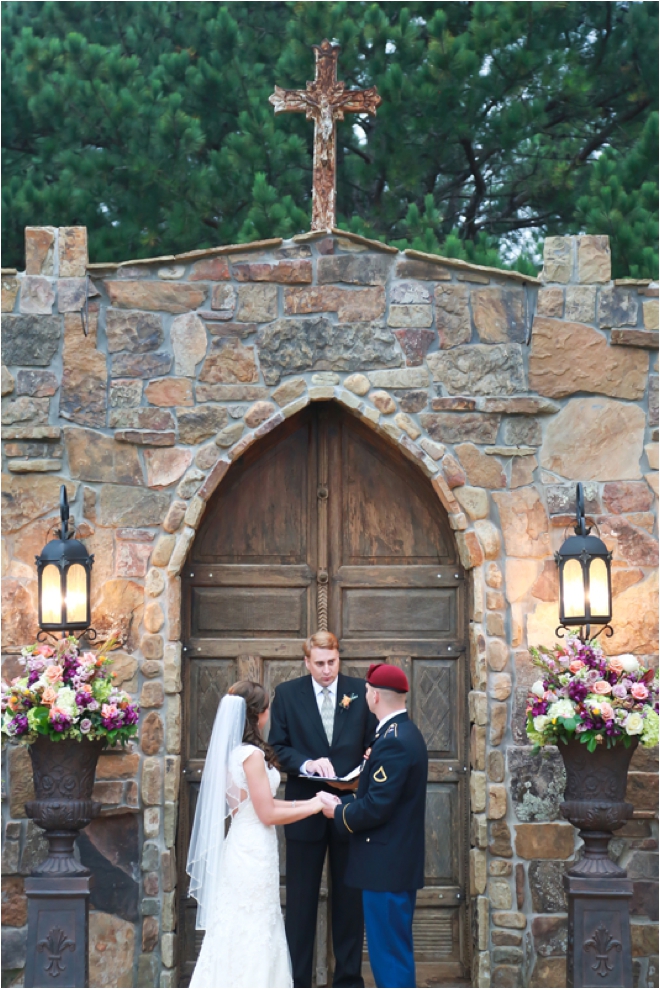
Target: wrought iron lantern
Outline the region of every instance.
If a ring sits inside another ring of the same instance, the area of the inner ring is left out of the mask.
[[[601,538],[591,534],[591,527],[586,527],[583,485],[578,482],[576,492],[576,524],[573,535],[567,538],[555,556],[559,571],[560,624],[557,631],[579,628],[578,636],[585,642],[592,638],[591,625],[602,625],[596,635],[604,631],[609,637],[614,633],[609,623],[612,616],[611,553]]]
[[[91,573],[94,557],[88,553],[83,543],[74,538],[74,533],[69,527],[69,508],[65,484],[61,486],[60,507],[61,527],[55,538],[48,542],[36,560],[38,580],[39,626],[45,632],[81,632],[88,629],[91,623],[91,608],[90,599]]]

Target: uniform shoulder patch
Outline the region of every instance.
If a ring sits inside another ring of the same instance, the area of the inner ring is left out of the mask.
[[[374,774],[373,779],[377,782],[383,782],[387,781],[387,776],[382,765],[378,769]]]
[[[387,729],[385,733],[385,737],[392,735],[398,738],[398,724],[394,721]]]

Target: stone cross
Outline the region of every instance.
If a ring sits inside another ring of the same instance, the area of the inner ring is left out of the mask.
[[[313,182],[311,230],[330,230],[336,226],[336,120],[343,120],[345,112],[374,114],[381,101],[375,86],[365,90],[345,90],[345,82],[337,81],[337,63],[340,46],[331,43],[326,39],[319,45],[314,45],[316,72],[314,81],[306,83],[306,91],[285,90],[277,86],[268,101],[275,107],[275,113],[288,112],[305,112],[307,119],[314,120]]]

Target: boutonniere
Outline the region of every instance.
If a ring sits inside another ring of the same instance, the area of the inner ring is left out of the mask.
[[[345,694],[339,703],[340,707],[345,710],[348,710],[351,705],[353,701],[357,699],[357,694],[351,694],[350,696]]]

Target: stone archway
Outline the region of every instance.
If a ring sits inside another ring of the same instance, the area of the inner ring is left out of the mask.
[[[465,579],[448,519],[429,482],[369,428],[331,402],[317,403],[288,419],[235,463],[209,502],[183,570],[184,714],[179,861],[184,862],[199,778],[218,700],[236,678],[260,679],[272,693],[278,682],[301,674],[301,640],[324,624],[338,633],[345,670],[361,677],[371,661],[384,657],[405,667],[412,685],[410,701],[413,715],[425,734],[430,753],[427,835],[427,888],[420,894],[415,925],[421,977],[437,985],[454,985],[468,974],[470,949],[467,923],[468,781],[466,770],[468,677]],[[194,930],[194,903],[186,900],[183,875],[178,919],[181,936],[181,984],[187,983],[199,945]],[[317,981],[324,985],[328,958],[326,914],[322,908],[317,936]]]

